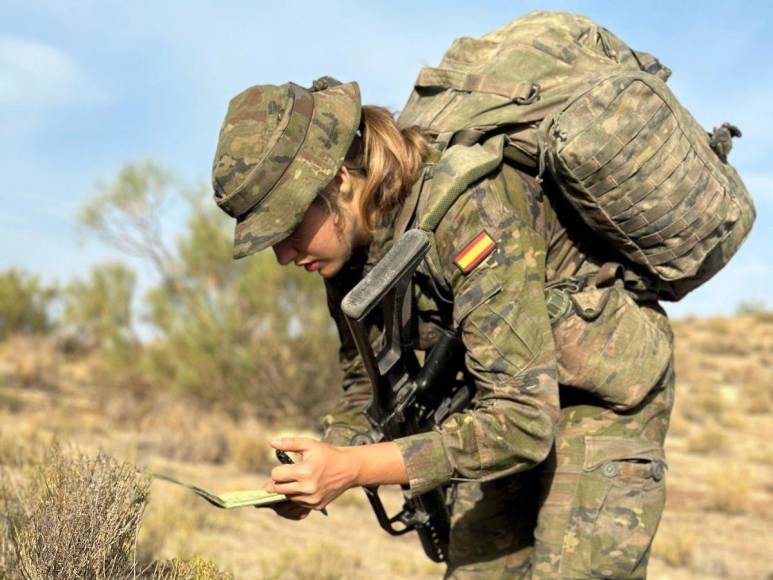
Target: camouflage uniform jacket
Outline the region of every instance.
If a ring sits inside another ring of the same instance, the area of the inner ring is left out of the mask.
[[[585,239],[579,223],[569,224],[559,216],[548,197],[535,179],[505,164],[469,188],[456,200],[435,231],[439,263],[425,260],[415,280],[415,313],[418,319],[416,343],[421,351],[430,348],[437,338],[437,326],[457,331],[465,344],[465,366],[474,379],[475,395],[469,410],[453,415],[434,430],[397,440],[407,467],[411,494],[419,494],[452,481],[487,481],[533,468],[545,459],[552,446],[560,409],[555,350],[544,294],[545,282],[595,270],[601,262],[588,258],[601,253],[580,248],[576,240]],[[389,250],[396,230],[416,222],[432,193],[431,180],[379,224],[367,252],[357,252],[337,276],[327,281],[328,303],[339,332],[344,395],[335,411],[323,419],[326,441],[345,446],[353,434],[368,424],[361,412],[372,391],[339,305],[343,295]],[[488,234],[496,246],[478,265],[465,274],[454,262],[481,232]]]

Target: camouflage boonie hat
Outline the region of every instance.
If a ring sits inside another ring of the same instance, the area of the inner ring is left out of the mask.
[[[213,184],[215,201],[222,210],[237,220],[235,231],[234,258],[241,258],[277,243],[289,236],[300,223],[304,214],[319,191],[330,183],[342,165],[359,125],[361,110],[359,87],[355,82],[342,84],[325,76],[309,90],[293,83],[281,85],[261,85],[250,87],[231,100],[221,129],[213,166]]]

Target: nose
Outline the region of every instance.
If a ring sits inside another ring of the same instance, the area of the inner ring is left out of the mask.
[[[286,239],[276,244],[272,248],[276,256],[278,263],[283,266],[287,265],[293,261],[298,254],[297,250],[293,246],[289,239]]]

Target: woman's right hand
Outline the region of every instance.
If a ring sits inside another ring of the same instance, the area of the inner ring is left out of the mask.
[[[312,510],[308,508],[291,501],[285,501],[271,506],[277,514],[284,518],[297,521],[305,518]]]

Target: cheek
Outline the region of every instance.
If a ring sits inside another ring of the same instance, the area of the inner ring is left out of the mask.
[[[320,258],[336,259],[344,257],[348,258],[348,248],[345,240],[336,226],[334,219],[329,215],[316,232],[310,243],[310,249],[314,253],[318,254]]]

